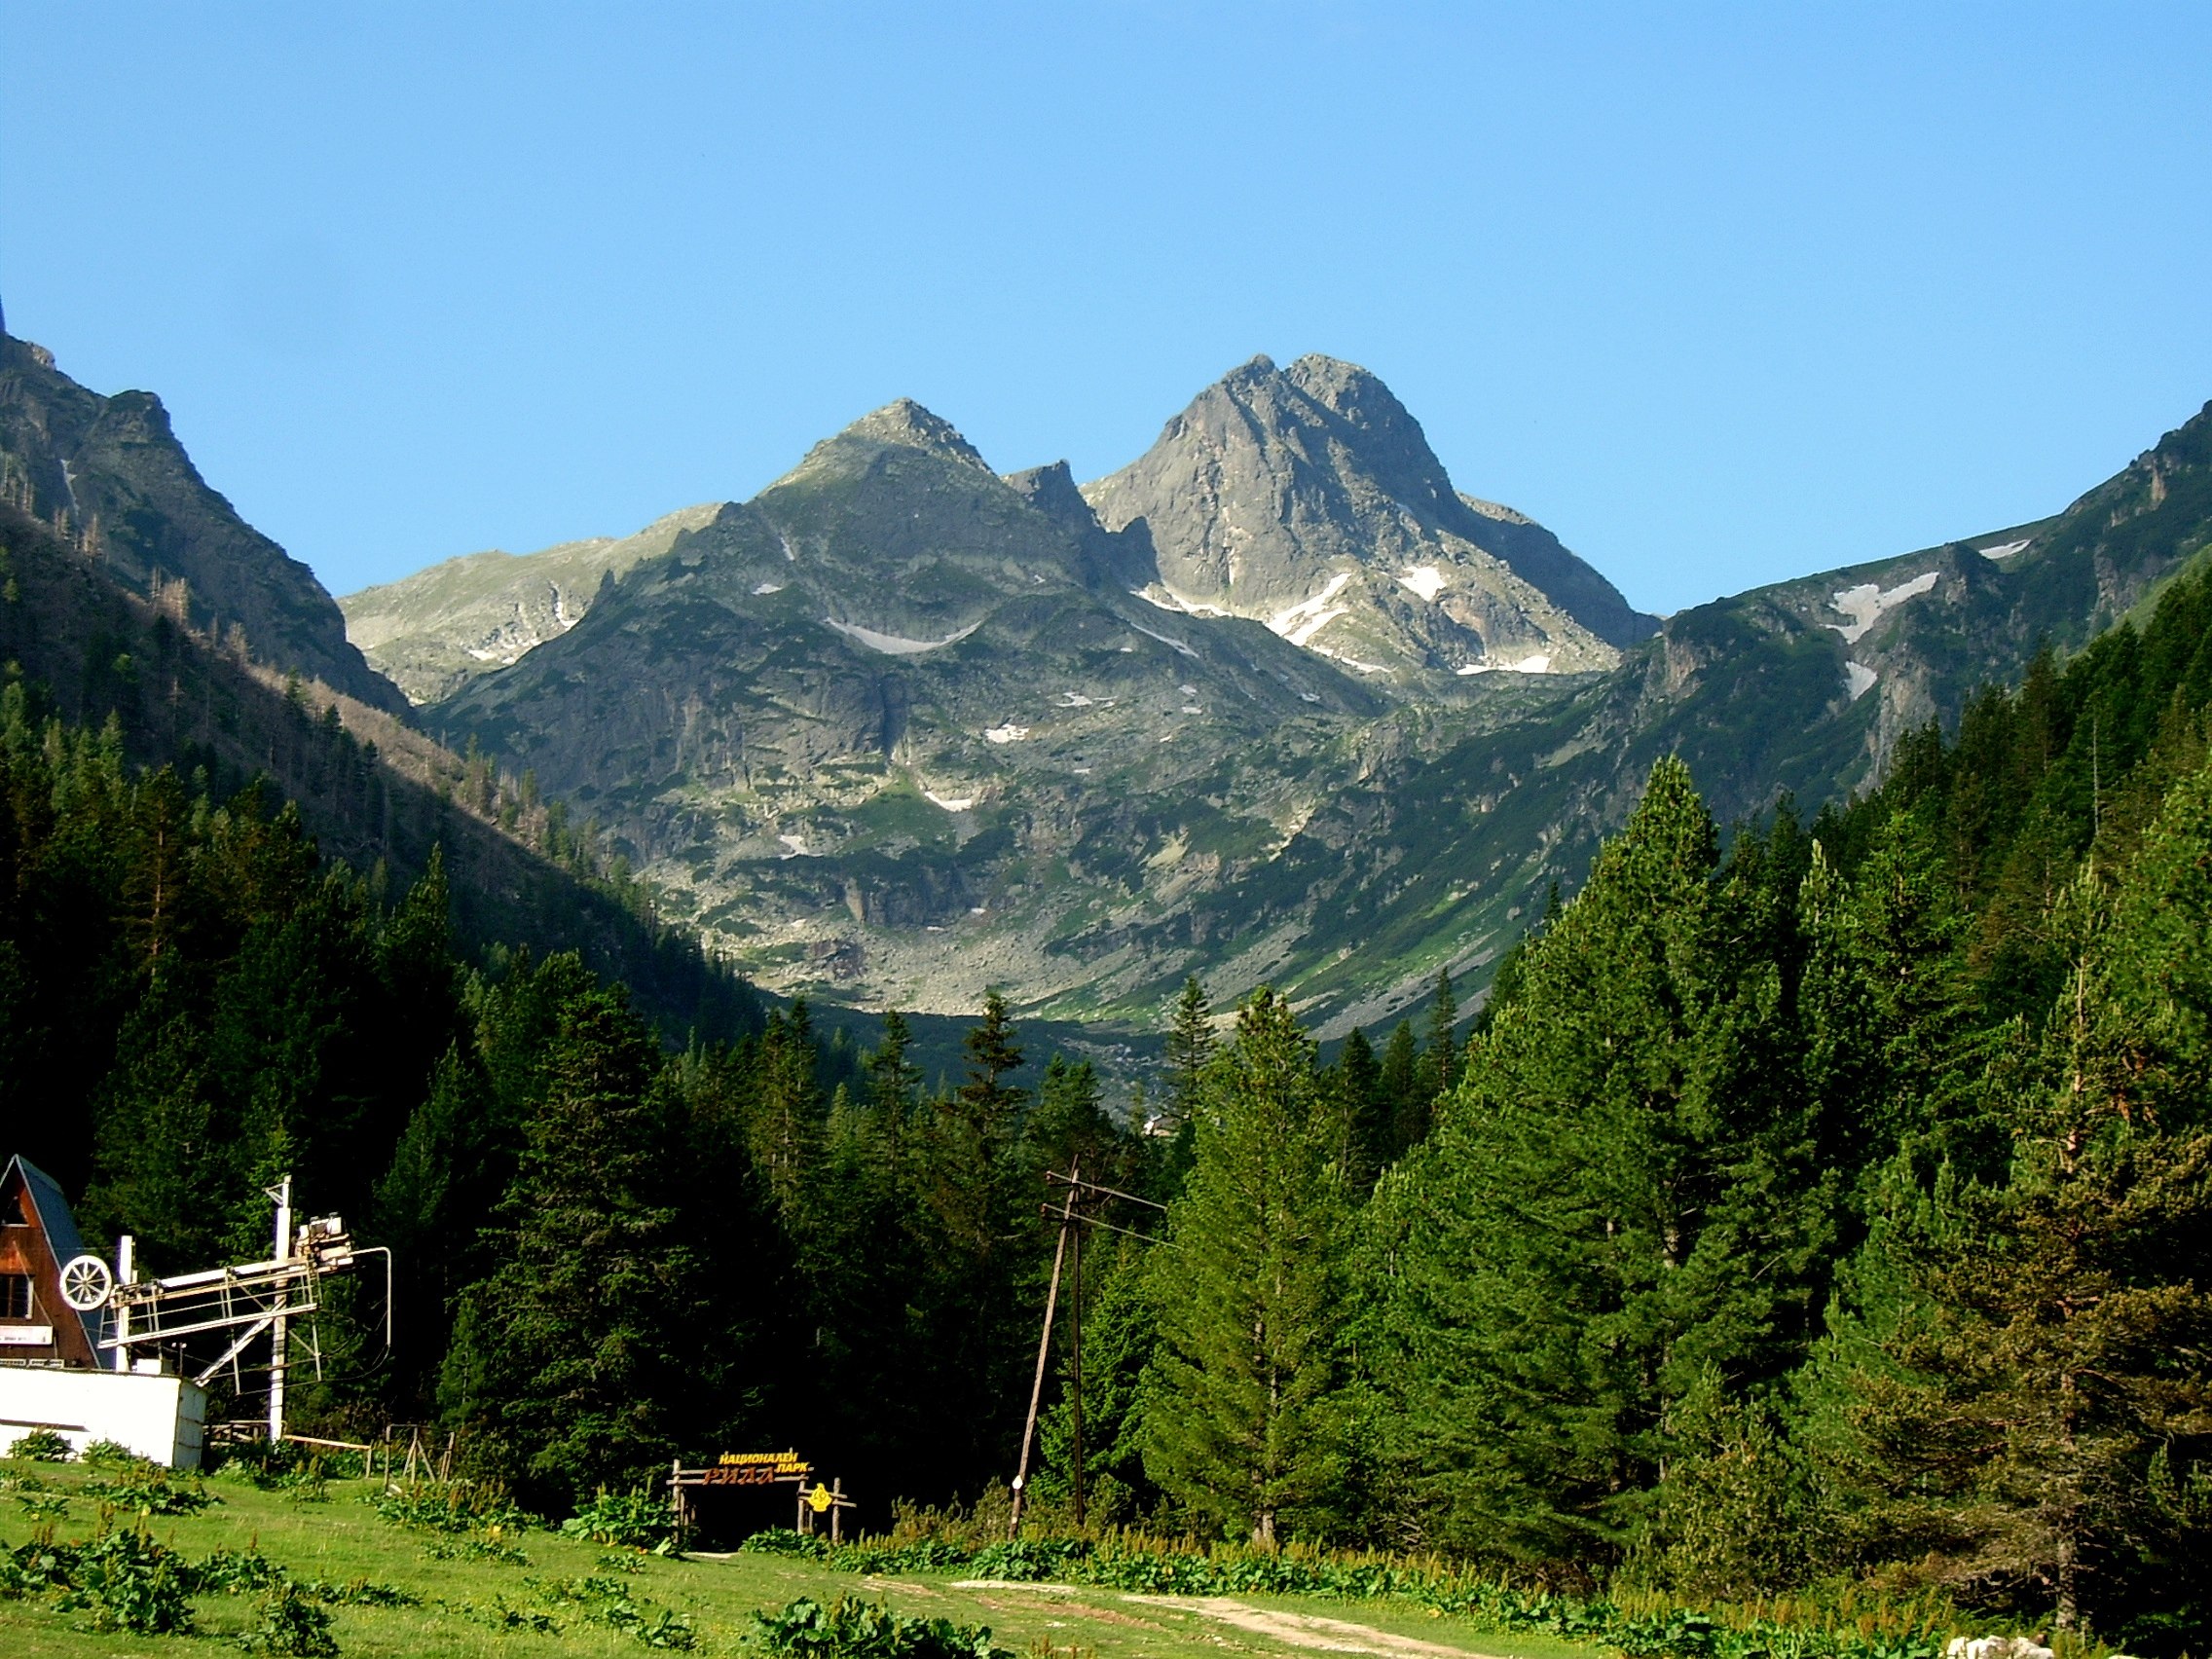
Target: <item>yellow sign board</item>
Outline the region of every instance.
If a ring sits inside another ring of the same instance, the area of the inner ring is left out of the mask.
[[[826,1512],[832,1506],[832,1495],[825,1486],[818,1482],[806,1498],[810,1507],[818,1514]]]
[[[763,1486],[792,1481],[802,1484],[813,1466],[792,1451],[763,1453],[724,1453],[719,1456],[717,1466],[703,1471],[698,1484],[713,1486]]]

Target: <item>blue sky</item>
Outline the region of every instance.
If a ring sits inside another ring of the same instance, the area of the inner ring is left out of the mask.
[[[133,6],[10,0],[0,18],[0,292],[10,324],[95,389],[158,389],[207,478],[340,592],[461,551],[627,531],[681,503],[752,495],[831,429],[902,393],[951,419],[1002,470],[1065,457],[1088,478],[1135,457],[1198,388],[1251,353],[1332,352],[1376,369],[1417,414],[1460,487],[1530,511],[1652,609],[1980,531],[2057,509],[2212,398],[2212,16],[2201,6],[1471,6],[1147,4],[816,6]]]

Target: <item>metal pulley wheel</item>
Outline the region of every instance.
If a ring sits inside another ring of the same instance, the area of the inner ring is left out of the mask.
[[[80,1254],[66,1263],[60,1271],[61,1295],[71,1309],[80,1312],[92,1312],[105,1306],[114,1288],[113,1272],[104,1260],[90,1254]]]

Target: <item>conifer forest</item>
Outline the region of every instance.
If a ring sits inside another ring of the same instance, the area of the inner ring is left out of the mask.
[[[1424,1017],[1322,1048],[1265,987],[1218,1019],[1195,979],[1172,1014],[1164,1084],[1138,1116],[1107,1097],[1090,1064],[1055,1056],[1017,1088],[1025,1038],[995,995],[966,1036],[964,1074],[932,1085],[897,1014],[865,1053],[822,1043],[803,1001],[765,1009],[736,1040],[674,1047],[574,956],[458,947],[439,866],[402,890],[322,861],[292,809],[124,759],[117,732],[68,724],[15,682],[0,699],[0,1057],[13,1138],[75,1193],[89,1234],[135,1234],[158,1272],[251,1253],[266,1235],[264,1185],[284,1169],[400,1263],[395,1344],[384,1353],[371,1309],[326,1321],[324,1377],[300,1404],[329,1433],[413,1419],[455,1433],[466,1466],[547,1512],[725,1447],[787,1442],[854,1474],[872,1501],[968,1502],[1014,1471],[1053,1255],[1057,1171],[1096,1183],[1082,1257],[1083,1422],[1072,1422],[1064,1343],[1048,1375],[1031,1513],[1068,1526],[1079,1443],[1088,1526],[1431,1552],[1572,1586],[1631,1578],[1718,1598],[1864,1573],[2153,1646],[2206,1628],[2212,1552],[2212,575],[2176,581],[2149,618],[1973,699],[1955,734],[1914,733],[1880,788],[1845,802],[1717,824],[1683,762],[1664,757],[1579,892],[1557,894],[1468,1021],[1443,979]]]

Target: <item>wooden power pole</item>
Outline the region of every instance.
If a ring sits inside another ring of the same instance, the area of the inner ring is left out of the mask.
[[[1017,1537],[1025,1502],[1028,1471],[1048,1362],[1051,1332],[1057,1305],[1059,1288],[1074,1219],[1079,1164],[1071,1161],[1070,1182],[1062,1209],[1039,1347],[1014,1487],[1009,1538]]]

